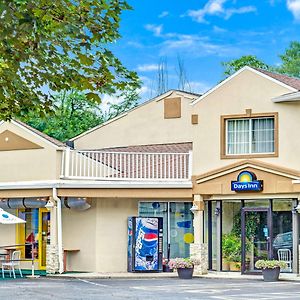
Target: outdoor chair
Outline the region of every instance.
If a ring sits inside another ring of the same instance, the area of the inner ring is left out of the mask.
[[[11,277],[11,273],[13,273],[13,277],[16,278],[15,271],[15,269],[18,269],[21,277],[23,277],[22,272],[20,267],[20,263],[21,251],[19,250],[13,252],[10,260],[6,262],[2,262],[2,277],[5,278],[4,272],[5,274],[5,268],[8,268],[10,277]]]
[[[287,268],[281,271],[292,272],[292,268],[291,251],[288,249],[279,249],[277,253],[278,253],[278,260],[286,262],[287,266]]]

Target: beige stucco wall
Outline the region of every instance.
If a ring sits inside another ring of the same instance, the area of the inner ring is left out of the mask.
[[[96,270],[99,272],[127,272],[127,218],[130,216],[136,216],[138,213],[138,200],[128,199],[115,199],[97,199],[97,214],[96,239],[97,243],[96,250],[98,254],[96,258]]]
[[[12,123],[3,123],[0,127],[0,133],[6,130],[8,130],[42,147],[41,149],[14,150],[8,151],[0,151],[0,167],[1,171],[0,176],[0,182],[19,181],[44,180],[59,179],[61,159],[61,151],[56,150],[55,146],[34,135],[26,130],[17,126]]]
[[[168,119],[164,119],[164,100],[162,99],[158,101],[155,100],[147,103],[132,111],[120,118],[103,126],[96,130],[75,140],[75,148],[80,149],[97,149],[108,147],[113,147],[135,145],[156,144],[182,142],[187,142],[192,140],[191,110],[192,108],[190,104],[192,100],[187,98],[181,97],[181,118]],[[178,94],[172,93],[168,98],[178,97]]]
[[[300,124],[299,120],[300,110],[300,103],[273,103],[271,99],[277,96],[291,92],[290,90],[256,74],[249,70],[245,70],[193,106],[193,113],[199,114],[199,125],[193,139],[193,174],[201,174],[231,164],[241,159],[220,159],[220,115],[245,114],[245,109],[252,109],[252,113],[263,113],[278,112],[279,116],[279,157],[263,158],[259,158],[259,160],[280,166],[300,170],[300,162],[298,153],[300,149],[300,139],[297,138],[297,133],[300,132]]]
[[[63,209],[62,212],[63,236],[63,248],[69,250],[81,250],[77,253],[72,253],[68,255],[67,260],[67,270],[74,271],[95,271],[96,251],[97,251],[96,242],[96,215],[97,211],[96,206],[97,205],[95,199],[91,203],[91,208],[87,210],[83,211],[72,209]]]
[[[107,272],[126,272],[127,268],[127,217],[137,215],[138,211],[138,200],[126,199],[109,199],[93,198],[92,202],[92,206],[89,210],[81,211],[63,209],[63,247],[66,249],[79,249],[79,253],[73,253],[68,255],[67,266],[67,270],[80,271]]]

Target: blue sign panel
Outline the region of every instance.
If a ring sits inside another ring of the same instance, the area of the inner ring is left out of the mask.
[[[247,171],[244,171],[240,172],[237,178],[237,181],[232,181],[231,184],[231,190],[234,191],[238,192],[247,191],[262,191],[263,189],[263,181],[261,180],[257,180],[256,176],[253,172]]]

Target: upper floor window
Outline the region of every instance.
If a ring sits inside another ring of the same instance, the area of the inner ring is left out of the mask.
[[[251,115],[251,117],[239,116],[228,116],[222,117],[223,126],[222,150],[222,158],[233,158],[239,156],[249,156],[253,157],[266,156],[277,156],[277,114],[268,114],[265,116],[259,116]]]

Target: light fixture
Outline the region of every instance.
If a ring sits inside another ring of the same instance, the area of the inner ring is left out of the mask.
[[[54,203],[51,201],[49,199],[45,206],[45,209],[46,207],[48,211],[49,210],[54,207]]]
[[[292,212],[295,213],[300,213],[300,202],[298,205],[293,208]]]
[[[5,142],[8,142],[9,140],[9,138],[7,137],[5,137]]]
[[[193,214],[200,209],[199,208],[194,202],[193,205],[190,209],[190,210]]]
[[[221,212],[221,209],[218,207],[216,207],[214,211],[214,214],[217,216],[219,216]]]

